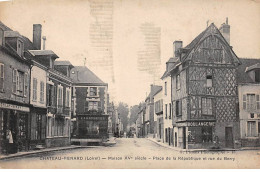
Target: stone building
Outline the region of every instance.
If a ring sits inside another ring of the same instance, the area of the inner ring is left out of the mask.
[[[241,64],[238,69],[238,88],[239,108],[240,130],[241,142],[242,147],[253,147],[260,146],[260,97],[259,99],[260,93],[260,59],[252,59],[240,58]]]

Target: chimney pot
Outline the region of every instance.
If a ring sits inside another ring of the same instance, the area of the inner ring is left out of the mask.
[[[226,23],[223,23],[220,28],[219,30],[225,39],[228,43],[230,46],[230,25],[228,23],[228,18],[226,18]]]
[[[179,57],[178,53],[177,53],[180,48],[182,48],[183,44],[183,42],[181,41],[174,41],[173,44],[173,54],[174,52],[173,57]]]
[[[33,24],[33,44],[36,49],[40,50],[41,48],[41,39],[42,29],[42,25],[40,24]]]

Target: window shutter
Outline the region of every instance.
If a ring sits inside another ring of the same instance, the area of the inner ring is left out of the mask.
[[[49,91],[50,87],[48,83],[46,86],[46,102],[47,106],[48,106],[50,102]]]
[[[247,102],[247,95],[245,93],[243,96],[243,109],[246,110],[247,104],[248,100]]]
[[[19,91],[19,74],[17,70],[16,71],[16,93],[17,91],[18,89]]]
[[[13,89],[12,87],[13,93],[16,93],[17,88],[16,85],[17,87],[16,82],[17,77],[16,79],[17,72],[14,68],[13,71],[11,72],[13,72],[12,76],[13,82]]]
[[[24,96],[27,96],[28,91],[27,93],[28,85],[28,75],[26,72],[24,75]]]
[[[102,109],[101,105],[101,101],[98,101],[98,110],[101,111]]]
[[[260,95],[256,95],[256,109],[259,110],[260,110]],[[260,127],[260,126],[259,125],[259,127]]]
[[[0,90],[3,90],[4,88],[4,64],[0,64],[0,69],[1,67],[0,72]]]
[[[180,98],[179,105],[179,114],[182,115],[182,100]]]

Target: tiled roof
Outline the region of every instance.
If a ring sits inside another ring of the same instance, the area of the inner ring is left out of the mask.
[[[4,24],[0,21],[0,28],[1,28],[5,31],[12,31],[12,29],[11,29]]]
[[[260,63],[260,59],[244,58],[240,58],[241,63],[242,64],[238,66],[237,75],[237,81],[238,85],[240,83],[254,83],[254,82],[249,76],[246,72],[246,69],[251,66],[256,65],[254,64]]]
[[[74,82],[80,84],[78,83],[85,84],[92,84],[107,85],[107,83],[105,83],[97,76],[90,70],[85,66],[74,66],[74,67],[71,71],[71,75],[70,75]]]

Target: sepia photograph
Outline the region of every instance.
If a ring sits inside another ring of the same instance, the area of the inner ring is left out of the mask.
[[[260,169],[260,0],[0,0],[0,169]]]

